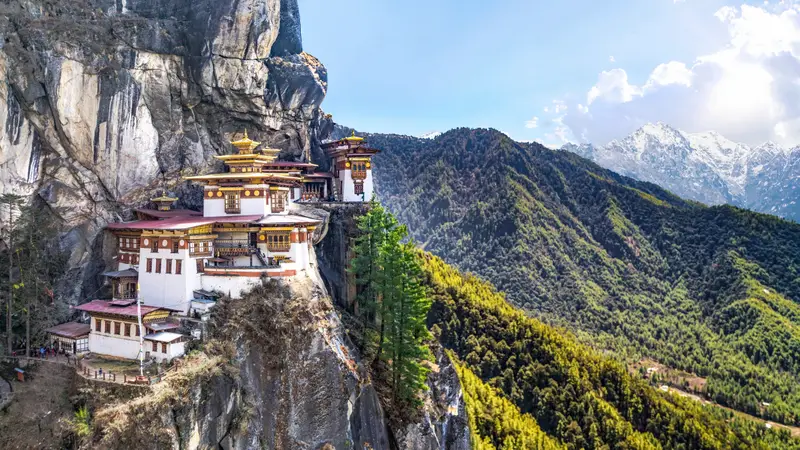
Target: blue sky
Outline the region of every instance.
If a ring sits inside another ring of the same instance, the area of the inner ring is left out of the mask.
[[[319,58],[328,69],[329,88],[323,107],[339,123],[365,131],[416,134],[462,126],[496,128],[519,140],[539,140],[549,145],[559,145],[568,140],[602,143],[625,135],[645,122],[661,120],[691,132],[715,128],[732,139],[753,143],[769,139],[800,142],[800,110],[795,118],[787,105],[766,105],[758,93],[769,92],[778,104],[800,75],[800,71],[777,93],[776,79],[787,74],[772,72],[776,57],[800,47],[800,22],[795,4],[710,0],[565,0],[558,2],[503,0],[494,2],[473,0],[299,0],[305,50]],[[772,114],[751,129],[743,130],[741,123],[760,107]],[[760,66],[742,71],[742,64],[752,64],[758,56]],[[753,84],[753,95],[738,95]],[[750,43],[766,43],[754,51]],[[728,55],[733,47],[741,50],[735,56]],[[742,79],[741,73],[751,74],[752,78]],[[766,79],[758,67],[769,72]],[[775,28],[784,30],[776,37]]]

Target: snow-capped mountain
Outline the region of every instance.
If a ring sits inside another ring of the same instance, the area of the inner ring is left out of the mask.
[[[433,139],[437,137],[443,133],[439,131],[432,131],[423,134],[419,136],[419,138],[426,139]]]
[[[727,203],[800,221],[800,148],[786,149],[770,141],[755,148],[728,140],[717,132],[688,133],[677,130],[663,123],[646,125],[622,140],[615,140],[604,146],[595,146],[591,144],[566,144],[561,148],[592,160],[602,166],[628,176],[658,184],[683,197],[709,204]]]

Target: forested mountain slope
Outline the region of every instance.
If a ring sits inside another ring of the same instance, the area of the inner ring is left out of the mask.
[[[681,199],[656,186],[616,175],[577,155],[549,150],[539,145],[516,143],[495,130],[456,129],[430,140],[391,135],[370,135],[370,144],[384,150],[374,162],[379,194],[383,203],[408,225],[413,237],[429,251],[488,280],[507,293],[509,300],[548,322],[568,327],[582,340],[630,359],[645,357],[707,377],[706,391],[719,403],[789,424],[800,422],[800,285],[800,225],[727,206],[710,208]]]
[[[431,254],[420,254],[433,304],[428,317],[428,325],[440,342],[462,361],[458,367],[468,413],[473,444],[476,449],[551,449],[563,446],[570,449],[609,448],[638,449],[783,449],[800,448],[800,441],[791,437],[788,430],[771,430],[751,420],[744,420],[724,415],[719,408],[702,406],[693,400],[658,392],[630,374],[622,364],[579,343],[569,333],[544,324],[513,307],[488,283],[468,275],[463,275]]]

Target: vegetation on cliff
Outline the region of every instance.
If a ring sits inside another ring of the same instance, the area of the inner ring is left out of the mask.
[[[550,324],[570,329],[580,340],[632,362],[647,358],[707,379],[700,391],[715,401],[749,413],[788,424],[800,424],[800,274],[800,225],[727,206],[709,207],[685,201],[656,186],[617,175],[571,153],[548,150],[540,145],[517,143],[495,130],[455,129],[432,140],[392,135],[370,135],[370,144],[385,150],[376,157],[375,168],[380,199],[425,249],[462,268],[490,281],[507,294],[510,301]],[[513,391],[513,399],[526,394]]]
[[[373,201],[368,212],[357,219],[360,233],[355,246],[355,255],[350,269],[360,290],[357,310],[361,313],[362,324],[377,329],[365,334],[375,336],[363,345],[375,347],[374,358],[385,364],[388,370],[394,408],[407,406],[418,407],[421,401],[419,393],[425,388],[426,377],[429,371],[424,361],[431,360],[431,354],[425,342],[430,337],[425,324],[430,304],[426,289],[422,284],[422,271],[413,243],[403,241],[407,236],[407,229],[379,204]]]
[[[556,448],[559,443],[569,448],[702,449],[734,448],[739,449],[800,448],[800,442],[791,438],[787,430],[769,430],[752,422],[736,420],[731,423],[714,408],[703,407],[695,401],[657,391],[632,374],[620,363],[581,344],[566,331],[551,327],[513,307],[489,284],[471,275],[463,275],[440,259],[429,254],[420,254],[433,302],[428,321],[439,341],[462,361],[459,370],[475,442],[487,444],[485,448]]]
[[[68,306],[55,301],[56,284],[64,274],[68,255],[61,247],[58,238],[57,222],[50,211],[37,204],[25,205],[20,197],[10,194],[0,195],[0,211],[2,215],[3,241],[4,247],[0,253],[0,292],[5,302],[0,312],[5,337],[0,344],[0,350],[3,354],[35,347],[47,343],[45,330],[69,315]]]

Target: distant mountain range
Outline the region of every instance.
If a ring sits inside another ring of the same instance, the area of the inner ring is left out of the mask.
[[[566,144],[560,149],[580,155],[620,174],[657,184],[682,197],[713,205],[725,203],[800,221],[800,147],[788,149],[771,142],[752,148],[744,144],[733,142],[715,132],[686,133],[662,123],[645,125],[626,138],[613,141],[604,146],[588,144]]]

